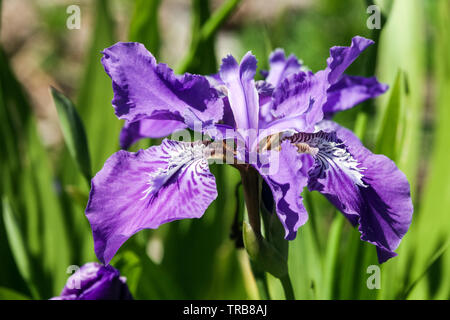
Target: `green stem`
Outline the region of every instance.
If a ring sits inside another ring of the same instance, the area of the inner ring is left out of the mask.
[[[292,285],[291,280],[288,274],[287,273],[284,277],[280,278],[281,283],[284,291],[286,300],[295,300],[294,290],[293,289]]]
[[[344,226],[345,219],[343,215],[337,212],[334,218],[329,232],[329,236],[325,255],[324,274],[325,274],[324,281],[324,288],[323,299],[332,299],[333,291],[334,284],[336,279],[336,267],[338,259],[339,244],[341,239],[343,224]]]
[[[304,192],[304,199],[307,206],[308,211],[309,215],[309,220],[310,220],[313,233],[314,240],[318,248],[319,252],[321,252],[322,243],[320,238],[319,235],[317,223],[317,215],[312,197],[312,194],[309,192]]]
[[[258,172],[252,167],[246,168],[239,168],[244,194],[245,202],[247,210],[249,223],[258,238],[262,237],[261,232],[261,228],[260,215],[259,211],[260,203],[259,195],[260,191],[259,184],[260,184]]]
[[[252,268],[261,298],[266,299],[270,298],[267,283],[266,272],[270,273],[274,276],[280,279],[285,293],[286,299],[291,300],[295,299],[294,293],[291,281],[288,274],[287,259],[288,248],[283,248],[277,241],[279,235],[274,228],[271,228],[268,217],[263,220],[266,240],[261,233],[260,204],[260,195],[261,191],[260,184],[260,178],[258,173],[253,167],[242,167],[236,166],[240,171],[247,211],[248,221],[244,221],[243,231],[244,235],[244,245],[252,261]],[[281,236],[282,241],[286,241]]]
[[[266,273],[258,268],[253,261],[250,260],[252,272],[254,276],[258,291],[260,299],[263,300],[269,300],[271,299],[268,286]]]
[[[450,243],[450,238],[448,238],[446,242],[439,248],[431,258],[428,263],[426,267],[413,282],[410,283],[407,288],[405,288],[403,292],[400,293],[398,299],[404,300],[408,298],[409,294],[412,292],[415,287],[423,278],[430,270],[433,265],[446,251],[449,247]]]
[[[193,36],[193,40],[189,51],[183,59],[177,69],[176,68],[177,73],[183,73],[187,71],[193,63],[201,44],[207,42],[213,37],[220,27],[233,12],[241,0],[228,0],[223,3],[209,18],[200,28],[197,36]]]

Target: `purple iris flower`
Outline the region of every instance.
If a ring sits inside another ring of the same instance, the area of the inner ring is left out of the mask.
[[[118,270],[109,265],[105,266],[98,263],[91,262],[84,265],[72,275],[68,279],[66,284],[61,293],[60,296],[52,298],[52,300],[133,300],[132,296],[129,290],[124,277],[121,277]]]
[[[307,221],[307,214],[300,195],[305,186],[322,193],[355,225],[359,224],[361,239],[376,245],[380,263],[396,255],[395,251],[410,224],[413,211],[408,180],[391,160],[381,155],[375,155],[365,148],[352,132],[329,120],[334,113],[347,109],[387,91],[387,86],[372,78],[348,76],[342,73],[373,41],[355,36],[350,47],[333,47],[325,69],[315,73],[305,70],[294,56],[285,57],[283,50],[276,50],[270,57],[270,69],[264,81],[254,81],[258,61],[248,52],[239,63],[231,56],[224,57],[219,74],[206,77],[188,74],[176,75],[164,64],[157,64],[155,58],[139,43],[119,43],[104,50],[102,62],[113,83],[114,96],[113,103],[117,117],[127,120],[120,139],[123,148],[143,137],[162,137],[181,129],[189,128],[210,135],[216,142],[205,141],[183,142],[164,140],[161,145],[132,153],[122,150],[112,155],[93,179],[86,213],[93,230],[96,254],[102,262],[108,263],[122,244],[135,233],[144,228],[157,228],[163,223],[186,218],[200,218],[217,195],[214,176],[210,173],[208,163],[225,155],[218,155],[217,142],[228,151],[230,141],[242,146],[232,151],[233,165],[256,169],[272,191],[276,212],[285,229],[285,239],[294,239],[298,228]]]

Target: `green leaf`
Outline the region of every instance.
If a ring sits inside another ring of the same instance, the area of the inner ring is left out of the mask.
[[[324,264],[323,296],[322,299],[331,299],[332,297],[334,284],[336,279],[337,263],[338,262],[339,248],[341,240],[342,231],[345,220],[345,217],[339,212],[337,212],[330,228],[328,241],[326,249]]]
[[[213,43],[212,39],[220,27],[233,12],[241,1],[242,0],[227,0],[202,24],[205,14],[202,10],[205,8],[201,5],[202,1],[193,0],[193,6],[196,20],[194,20],[193,27],[194,32],[192,36],[191,46],[188,53],[182,60],[178,68],[176,68],[177,73],[183,73],[196,67],[199,68],[199,67],[196,63],[200,65],[204,62],[197,57],[199,56],[204,48],[205,43],[209,43],[205,48],[212,48]],[[211,70],[210,72],[215,72],[215,70]]]
[[[21,230],[18,221],[11,208],[9,201],[6,197],[2,197],[2,205],[3,219],[9,243],[15,259],[17,265],[24,279],[28,281],[31,280],[31,273],[30,262],[25,244],[22,237],[23,232]]]
[[[404,85],[403,71],[398,71],[394,85],[391,91],[389,100],[386,109],[377,140],[375,152],[385,155],[396,162],[398,152],[402,141],[403,133],[402,131],[404,119],[403,115]]]
[[[32,274],[30,258],[22,236],[24,233],[21,229],[16,217],[14,214],[8,199],[4,196],[2,199],[2,206],[3,220],[5,227],[9,244],[14,257],[15,261],[22,276],[27,283],[33,295],[36,297],[38,296],[32,280]]]
[[[113,94],[111,80],[106,73],[101,63],[101,51],[115,43],[115,39],[114,32],[115,26],[109,10],[110,1],[102,0],[97,0],[95,3],[95,25],[92,34],[91,43],[85,59],[85,72],[82,78],[79,94],[76,104],[79,109],[79,113],[85,126],[88,140],[93,172],[100,170],[107,158],[118,149],[120,128],[122,127],[122,121],[119,121],[115,115],[111,102]]]
[[[277,249],[263,238],[256,235],[249,223],[244,220],[243,227],[243,238],[245,247],[249,255],[258,267],[267,272],[280,279],[285,277],[288,274],[287,261]]]
[[[398,298],[399,299],[406,299],[411,292],[423,277],[425,277],[430,270],[434,263],[444,255],[448,249],[450,244],[450,238],[448,238],[446,242],[438,249],[436,251],[430,259],[429,258],[428,264],[415,280],[405,287],[404,291],[402,292]]]
[[[67,146],[72,157],[77,164],[77,165],[89,184],[91,178],[91,169],[90,158],[86,135],[83,124],[72,102],[65,96],[54,88],[51,86],[51,92],[58,114],[63,135]]]
[[[421,151],[423,156],[429,163],[427,167],[427,174],[425,180],[422,184],[422,191],[419,195],[420,207],[415,207],[421,212],[414,212],[413,223],[408,240],[413,243],[413,247],[409,248],[415,259],[407,265],[411,273],[410,280],[417,277],[428,267],[430,259],[440,246],[448,237],[450,226],[450,220],[448,216],[450,205],[450,171],[449,161],[450,139],[450,131],[448,127],[450,120],[450,81],[449,77],[450,71],[450,33],[448,27],[450,20],[450,3],[446,0],[434,1],[429,19],[432,33],[434,46],[432,72],[433,85],[431,87],[434,104],[432,108],[434,112],[432,126],[426,126],[426,139],[422,145]],[[450,295],[450,255],[448,251],[433,267],[433,272],[428,273],[414,288],[409,296],[410,299],[426,299],[430,297],[438,299],[448,299]]]
[[[85,207],[88,201],[89,195],[87,192],[85,192],[76,186],[72,185],[68,185],[64,188],[66,193],[70,196],[71,200],[72,200],[80,205],[80,206]]]
[[[0,63],[2,72],[0,74],[0,113],[3,120],[0,132],[2,140],[6,143],[7,151],[0,151],[2,176],[0,188],[2,195],[7,197],[19,220],[23,222],[23,229],[21,234],[31,260],[30,266],[33,276],[33,284],[27,284],[33,297],[49,297],[54,293],[60,290],[66,278],[64,271],[67,265],[71,252],[68,247],[67,234],[64,222],[65,216],[61,208],[54,184],[54,178],[48,155],[38,135],[34,115],[21,86],[11,69],[7,58],[0,47]],[[22,285],[23,277],[13,282],[1,276],[2,285],[22,291],[27,286]],[[21,270],[8,270],[8,278],[14,279]],[[2,250],[2,254],[8,254],[8,250]],[[11,264],[5,263],[6,267]],[[34,290],[34,286],[39,290]]]
[[[30,297],[28,297],[12,289],[4,287],[0,287],[0,300],[30,300]]]
[[[398,151],[396,164],[406,175],[412,186],[414,191],[420,151],[420,142],[421,136],[420,123],[425,105],[424,101],[426,84],[426,55],[429,47],[426,43],[425,2],[420,0],[398,0],[392,1],[392,6],[386,23],[381,32],[378,49],[377,74],[379,80],[392,86],[395,81],[398,70],[404,70],[407,74],[409,94],[404,99],[403,104],[406,106],[402,149]],[[386,110],[388,95],[383,95],[378,98],[379,110],[377,122],[379,131],[381,122],[385,120],[384,114]]]
[[[135,299],[181,299],[185,298],[177,284],[172,280],[172,275],[166,272],[160,265],[156,265],[148,256],[143,248],[136,244],[135,238],[130,240],[120,252],[120,253],[113,258],[112,265],[121,271],[121,275],[126,277],[130,291]]]
[[[208,39],[216,33],[220,27],[226,20],[234,11],[237,7],[240,4],[241,0],[228,0],[223,3],[204,24],[201,29],[201,39]]]
[[[378,7],[379,5],[382,14],[387,17],[388,16],[389,16],[394,1],[390,0],[375,0],[373,1]]]
[[[162,0],[135,0],[135,5],[133,14],[130,25],[129,35],[128,40],[143,43],[150,52],[157,58],[159,53],[160,41],[158,21],[158,11],[161,1]]]

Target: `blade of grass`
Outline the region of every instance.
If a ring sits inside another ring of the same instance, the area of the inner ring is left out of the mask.
[[[5,96],[4,103],[5,124],[9,125],[11,132],[7,138],[11,139],[13,148],[11,154],[2,154],[2,159],[7,158],[8,168],[2,181],[2,194],[6,194],[9,200],[14,206],[21,221],[27,224],[24,243],[39,239],[38,244],[34,244],[33,253],[43,253],[33,256],[32,270],[35,276],[33,279],[41,297],[49,297],[53,294],[59,292],[66,279],[65,270],[69,263],[71,252],[69,248],[64,215],[60,205],[53,179],[53,174],[48,156],[37,133],[36,125],[32,110],[24,93],[21,85],[17,80],[9,65],[8,60],[0,48],[0,62],[2,71],[0,75],[2,92]]]
[[[57,110],[63,135],[67,146],[72,157],[89,184],[92,176],[89,152],[86,135],[83,124],[72,102],[66,97],[55,89],[51,88],[50,90]]]
[[[448,249],[450,244],[450,237],[433,255],[429,260],[428,264],[415,280],[410,283],[403,291],[399,296],[398,299],[404,299],[408,298],[408,297],[417,284],[425,277],[430,270],[434,263],[444,255]]]
[[[402,125],[404,122],[403,112],[404,88],[403,84],[404,80],[402,71],[398,71],[394,85],[391,90],[389,100],[384,114],[384,118],[381,123],[379,133],[376,144],[375,152],[381,154],[385,155],[394,161],[397,159],[397,150],[400,150],[400,146],[402,142]]]
[[[434,123],[427,130],[427,139],[422,146],[423,154],[432,156],[426,158],[429,162],[426,179],[423,183],[420,206],[420,212],[413,219],[413,229],[414,235],[411,240],[415,240],[415,247],[410,249],[414,254],[411,273],[417,277],[426,267],[434,251],[439,245],[442,238],[447,237],[450,224],[448,217],[448,209],[450,205],[450,168],[448,164],[450,145],[450,132],[447,127],[450,120],[450,80],[448,76],[450,72],[450,49],[449,32],[447,26],[450,21],[450,4],[446,0],[435,2],[430,17],[434,47],[433,71],[434,81],[432,86],[434,97]],[[433,297],[437,294],[446,299],[450,296],[450,287],[448,283],[450,278],[448,254],[444,254],[448,258],[438,262],[438,266],[442,271],[437,279],[427,274],[423,280],[416,285],[408,297],[412,299],[424,299]]]
[[[0,287],[0,300],[30,300],[30,298],[26,296],[21,293],[16,291],[9,288],[4,287]]]
[[[133,13],[130,25],[128,40],[143,43],[150,52],[158,59],[160,46],[160,35],[158,22],[159,22],[158,14],[161,0],[135,0],[134,12]]]
[[[403,145],[397,164],[406,175],[412,186],[413,193],[416,180],[419,152],[419,142],[421,138],[420,121],[423,112],[425,80],[426,54],[425,33],[424,2],[419,0],[400,0],[392,2],[392,6],[386,23],[381,33],[378,54],[377,74],[380,81],[389,84],[393,84],[398,70],[403,70],[408,73],[409,94],[404,100],[406,120],[404,126]],[[385,119],[384,114],[386,110],[388,95],[382,95],[378,100],[379,113],[377,121],[378,125]],[[382,129],[378,126],[377,133]]]
[[[342,231],[345,220],[344,216],[337,211],[335,217],[333,220],[330,230],[324,260],[324,269],[323,294],[322,299],[333,299],[333,294],[334,286],[336,279],[336,265],[338,260],[339,247],[341,239]]]
[[[197,36],[193,36],[190,49],[186,55],[182,60],[180,64],[176,69],[178,73],[183,73],[190,69],[195,62],[196,61],[196,57],[201,48],[202,44],[209,42],[221,26],[226,20],[234,11],[241,1],[242,0],[227,0],[215,11],[201,27]]]
[[[97,0],[96,3],[95,25],[92,34],[91,44],[85,62],[86,69],[82,80],[76,105],[84,124],[85,124],[91,158],[93,172],[97,172],[102,167],[105,160],[114,152],[118,149],[118,139],[120,130],[122,123],[116,118],[111,104],[112,96],[112,88],[111,81],[104,70],[101,61],[101,51],[105,48],[113,45],[115,41],[114,30],[115,26],[109,11],[109,1],[103,0]]]
[[[27,283],[29,287],[30,291],[35,299],[39,298],[39,295],[34,285],[32,277],[31,265],[29,257],[23,238],[23,234],[16,217],[11,208],[9,201],[6,197],[2,197],[2,207],[3,219],[5,227],[7,234],[8,241],[15,259],[16,263],[21,274]]]

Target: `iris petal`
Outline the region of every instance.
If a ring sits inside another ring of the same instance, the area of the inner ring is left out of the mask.
[[[180,219],[201,217],[212,201],[217,197],[217,193],[214,176],[210,173],[205,155],[205,146],[199,143],[180,142],[165,140],[160,146],[156,146],[134,153],[127,152],[122,150],[112,155],[106,162],[101,171],[93,178],[89,201],[86,210],[86,215],[91,225],[93,231],[96,254],[100,261],[108,263],[122,244],[135,233],[146,228],[154,229],[165,223]]]
[[[256,168],[270,188],[274,199],[277,214],[285,229],[285,238],[290,241],[296,237],[297,229],[307,221],[308,217],[306,210],[302,202],[301,192],[307,184],[307,176],[305,170],[302,170],[304,155],[299,154],[294,146],[291,145],[287,142],[282,142],[280,151],[273,150],[259,156],[264,163],[259,163]]]
[[[175,75],[171,69],[164,64],[157,64],[155,58],[145,48],[141,43],[127,43],[119,42],[103,51],[102,62],[106,72],[112,79],[114,94],[113,104],[117,117],[132,122],[145,118],[153,117],[154,113],[158,111],[159,119],[183,121],[185,112],[189,111],[202,121],[217,122],[223,118],[223,102],[216,90],[211,87],[206,77],[191,74]]]
[[[339,88],[339,84],[335,84],[342,78],[343,73],[347,68],[373,41],[360,37],[354,37],[350,47],[334,47],[330,49],[330,56],[327,60],[327,68],[316,73],[302,71],[286,76],[276,87],[273,93],[273,102],[264,106],[263,115],[271,114],[276,118],[269,121],[264,124],[264,130],[274,126],[273,121],[277,121],[273,134],[283,129],[283,124],[286,123],[285,130],[295,130],[301,132],[313,132],[315,125],[323,119],[324,115],[324,105],[328,108],[333,107],[339,102],[339,107],[344,109],[356,102],[361,102],[362,98],[348,95],[336,96],[336,89]],[[287,121],[280,122],[279,120],[287,117]],[[292,128],[292,123],[298,126]],[[267,110],[267,106],[270,106],[271,110]],[[357,78],[348,78],[356,81]],[[331,88],[331,96],[328,94]],[[362,89],[360,87],[353,89]]]
[[[266,78],[266,82],[270,83],[273,87],[277,87],[283,79],[292,74],[298,73],[301,69],[301,64],[295,56],[296,55],[290,55],[287,59],[283,49],[277,49],[272,52],[269,58],[269,62],[270,68],[268,74]]]
[[[163,120],[146,118],[130,123],[126,122],[120,133],[120,145],[122,149],[127,149],[134,143],[143,138],[161,138],[166,137],[179,130],[185,129],[187,126],[182,122],[175,120]]]
[[[243,58],[240,64],[230,55],[224,58],[220,69],[220,75],[228,91],[228,99],[233,113],[237,128],[242,129],[257,129],[258,127],[259,108],[258,93],[256,89],[254,78],[257,66],[257,60],[249,51]]]
[[[338,82],[330,87],[328,91],[328,98],[326,103],[323,108],[324,113],[329,117],[337,112],[349,109],[369,99],[375,98],[387,91],[388,86],[377,81],[376,77],[367,78],[355,76],[348,76],[344,75]]]
[[[411,222],[413,209],[410,194],[409,184],[405,176],[396,166],[394,162],[382,155],[375,155],[365,148],[356,136],[350,131],[330,121],[324,121],[318,126],[322,131],[311,135],[307,138],[298,136],[294,140],[298,143],[305,142],[310,147],[315,147],[319,149],[314,165],[309,172],[308,189],[322,192],[354,225],[359,224],[361,239],[376,245],[380,264],[381,263],[396,255],[394,251],[407,231]]]
[[[337,46],[330,48],[330,56],[327,60],[327,78],[330,84],[336,83],[340,78],[345,70],[358,58],[361,53],[371,45],[375,42],[372,40],[368,39],[358,36],[357,36],[352,39],[351,47]]]

